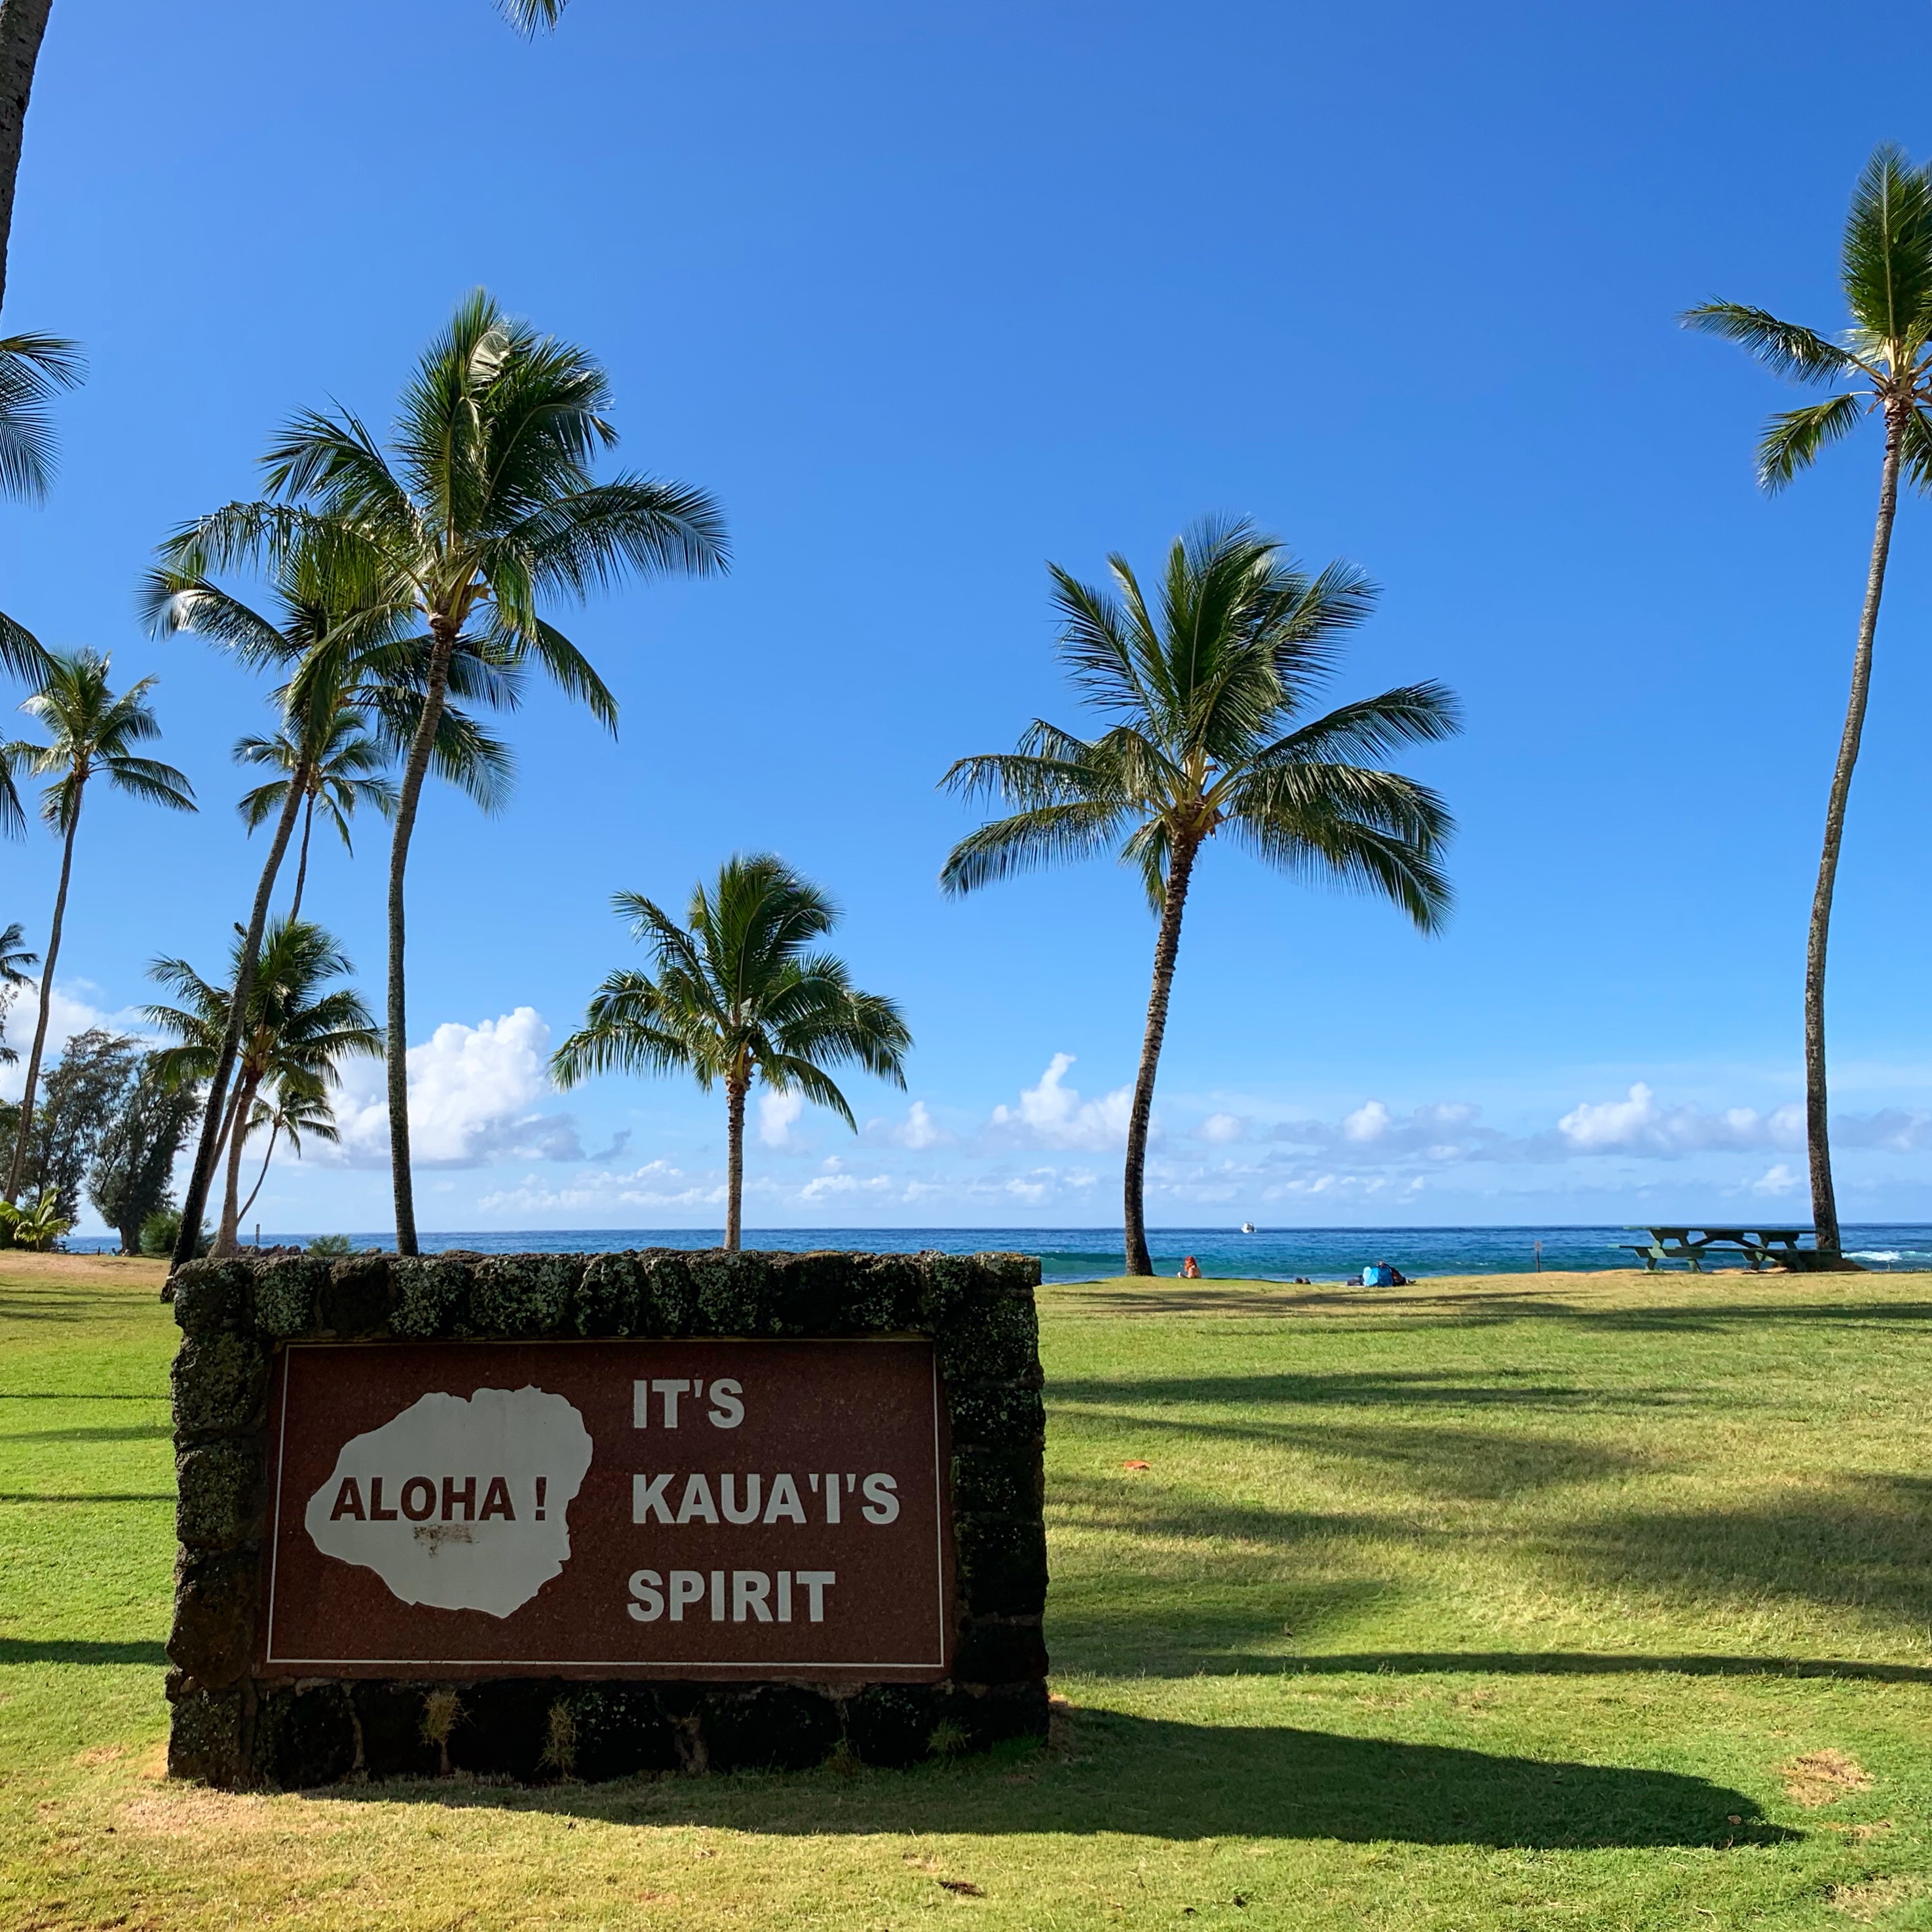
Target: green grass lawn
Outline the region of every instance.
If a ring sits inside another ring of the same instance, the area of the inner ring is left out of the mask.
[[[920,1769],[516,1790],[449,1784],[344,1788],[320,1796],[230,1796],[163,1780],[163,1659],[172,1550],[166,1366],[176,1336],[144,1274],[57,1261],[0,1266],[0,1927],[162,1928],[919,1926],[960,1912],[983,1928],[1204,1925],[1325,1928],[1932,1927],[1932,1467],[1926,1425],[1932,1303],[1926,1277],[1522,1276],[1354,1292],[1206,1283],[1108,1284],[1044,1294],[1056,1733],[1052,1745]]]

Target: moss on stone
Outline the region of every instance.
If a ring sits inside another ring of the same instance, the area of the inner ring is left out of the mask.
[[[504,1339],[530,1339],[554,1334],[565,1328],[585,1265],[584,1257],[560,1255],[524,1255],[489,1257],[475,1263],[471,1270],[470,1314],[478,1334]]]
[[[177,1451],[177,1531],[179,1544],[194,1551],[224,1550],[259,1541],[266,1500],[265,1442],[260,1435],[224,1438]]]
[[[170,1684],[171,1718],[167,1760],[170,1776],[231,1788],[244,1781],[247,1768],[243,1748],[244,1694],[240,1690],[212,1692],[190,1690]]]
[[[184,1440],[214,1433],[260,1430],[266,1425],[269,1358],[267,1351],[252,1337],[233,1330],[217,1330],[185,1337],[170,1369],[176,1436]]]
[[[1045,1418],[1043,1402],[1037,1390],[998,1383],[976,1382],[964,1386],[949,1381],[949,1403],[953,1443],[959,1447],[1030,1444],[1043,1442]]]
[[[382,1255],[361,1255],[330,1264],[317,1296],[316,1319],[322,1328],[334,1336],[346,1338],[370,1338],[388,1332],[393,1304],[393,1288],[388,1258]]]
[[[248,1328],[253,1325],[254,1268],[243,1262],[203,1260],[187,1263],[173,1275],[175,1322],[185,1334],[202,1334],[225,1328]]]
[[[255,1324],[258,1333],[280,1339],[307,1334],[316,1326],[317,1295],[328,1279],[328,1264],[326,1261],[302,1256],[277,1258],[257,1264],[254,1300]]]
[[[392,1294],[389,1323],[391,1333],[400,1340],[459,1339],[474,1333],[467,1318],[470,1274],[464,1262],[446,1256],[398,1258],[389,1264]]]
[[[962,1609],[970,1616],[1037,1616],[1044,1610],[1048,1576],[1043,1522],[1036,1517],[961,1514],[954,1518],[958,1592]]]
[[[246,1674],[253,1657],[255,1611],[261,1578],[259,1556],[250,1550],[203,1556],[182,1550],[177,1556],[175,1617],[166,1647],[170,1660],[200,1689],[221,1688],[233,1684]]]
[[[594,1255],[586,1261],[577,1291],[573,1325],[575,1333],[585,1337],[625,1336],[636,1333],[643,1288],[638,1258],[633,1252]]]

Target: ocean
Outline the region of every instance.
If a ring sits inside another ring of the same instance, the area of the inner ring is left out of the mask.
[[[1336,1281],[1355,1275],[1369,1262],[1386,1262],[1411,1277],[1531,1272],[1538,1264],[1550,1270],[1610,1269],[1633,1264],[1619,1244],[1644,1239],[1642,1231],[1625,1227],[1260,1228],[1250,1235],[1225,1227],[1149,1229],[1149,1243],[1159,1274],[1178,1274],[1185,1256],[1193,1255],[1206,1277]],[[745,1246],[781,1250],[842,1250],[883,1252],[1007,1251],[1040,1256],[1044,1280],[1064,1283],[1119,1274],[1122,1240],[1118,1229],[1008,1228],[889,1229],[870,1228],[747,1229]],[[599,1252],[656,1246],[696,1250],[718,1245],[720,1230],[607,1230],[424,1233],[423,1251]],[[1883,1270],[1932,1268],[1932,1226],[1918,1224],[1846,1226],[1845,1249],[1870,1267]],[[112,1238],[71,1238],[67,1245],[74,1251],[100,1252],[118,1248]],[[393,1235],[370,1233],[350,1235],[356,1247],[392,1248]],[[306,1242],[307,1234],[263,1233],[262,1244]]]

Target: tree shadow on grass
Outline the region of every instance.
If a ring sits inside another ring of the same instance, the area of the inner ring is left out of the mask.
[[[50,1664],[110,1665],[137,1664],[164,1668],[169,1662],[164,1643],[158,1641],[92,1642],[74,1640],[36,1640],[0,1637],[0,1666]]]
[[[1076,1713],[1069,1750],[1002,1750],[989,1757],[904,1772],[746,1776],[520,1790],[436,1783],[334,1787],[310,1795],[324,1799],[497,1807],[596,1819],[610,1824],[697,1824],[753,1833],[1120,1834],[1180,1841],[1230,1837],[1532,1849],[1762,1846],[1794,1839],[1742,1793],[1700,1778],[1663,1770],[1538,1760],[1287,1727],[1202,1726],[1100,1711]]]
[[[1619,1583],[1634,1582],[1699,1599],[1760,1600],[1768,1594],[1870,1611],[1922,1628],[1932,1622],[1932,1478],[1903,1474],[1836,1474],[1813,1488],[1788,1492],[1750,1507],[1618,1514],[1593,1519],[1572,1529],[1562,1545],[1570,1559],[1594,1577]]]
[[[1552,1383],[1545,1372],[1490,1368],[1464,1370],[1425,1370],[1206,1376],[1168,1378],[1143,1376],[1052,1378],[1046,1388],[1049,1402],[1087,1406],[1124,1406],[1136,1413],[1165,1405],[1197,1409],[1203,1406],[1426,1408],[1434,1407],[1562,1409],[1672,1406],[1684,1398],[1670,1388],[1606,1389],[1583,1383]]]
[[[1201,1414],[1154,1414],[1125,1408],[1117,1412],[1089,1408],[1079,1418],[1088,1424],[1104,1422],[1120,1439],[1160,1462],[1162,1438],[1232,1439],[1290,1450],[1330,1462],[1346,1462],[1372,1487],[1465,1501],[1502,1501],[1558,1486],[1600,1481],[1659,1468],[1658,1458],[1612,1442],[1522,1430],[1418,1424],[1394,1420],[1374,1425],[1253,1417],[1224,1420]],[[1058,1468],[1050,1480],[1054,1500],[1098,1501],[1101,1493],[1091,1478]],[[1122,1506],[1121,1528],[1131,1528],[1136,1515],[1132,1495],[1151,1486],[1111,1472],[1104,1492]],[[1162,1503],[1172,1506],[1179,1499],[1162,1494]]]
[[[170,1420],[145,1424],[86,1426],[70,1428],[0,1432],[0,1442],[11,1444],[60,1442],[74,1443],[122,1442],[173,1438],[174,1431]]]

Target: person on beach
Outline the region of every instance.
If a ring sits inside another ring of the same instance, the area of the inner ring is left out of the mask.
[[[1202,1278],[1200,1268],[1196,1258],[1190,1255],[1185,1258],[1178,1278],[1189,1280],[1198,1280]]]

